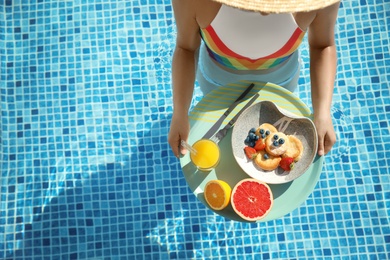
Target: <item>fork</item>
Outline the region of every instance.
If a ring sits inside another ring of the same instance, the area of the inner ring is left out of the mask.
[[[247,103],[235,116],[231,119],[225,127],[221,129],[215,134],[211,137],[210,136],[210,140],[211,140],[218,144],[226,135],[228,131],[234,124],[243,111],[244,111],[251,105],[256,101],[259,96],[259,95],[257,92]]]

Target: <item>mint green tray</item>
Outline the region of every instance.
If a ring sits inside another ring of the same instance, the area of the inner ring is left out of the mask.
[[[210,172],[206,172],[198,171],[196,167],[191,163],[188,153],[180,159],[181,166],[186,180],[190,188],[197,197],[204,205],[208,207],[207,203],[204,199],[203,194],[203,189],[208,181],[214,179],[224,180],[233,188],[237,182],[245,178],[250,178],[239,166],[233,156],[231,144],[231,138],[232,130],[231,128],[225,137],[219,144],[221,152],[221,159],[219,164],[215,169]],[[282,184],[269,184],[274,196],[274,204],[269,214],[257,222],[263,222],[276,219],[284,216],[299,207],[313,191],[318,181],[322,168],[324,157],[320,157],[316,156],[313,163],[305,173],[300,177],[290,182]],[[225,86],[211,92],[202,99],[194,108],[190,114],[190,119],[191,129],[188,143],[191,144],[200,139],[205,133],[218,119],[251,82],[243,82],[245,81]],[[255,86],[244,101],[227,117],[221,127],[227,124],[232,117],[242,108],[252,95],[259,92],[260,96],[257,101],[269,100],[275,103],[280,107],[299,116],[305,116],[311,118],[312,115],[310,110],[301,100],[292,93],[282,87],[269,83],[255,82]],[[247,222],[236,214],[230,205],[223,210],[214,212],[229,219],[237,221]]]

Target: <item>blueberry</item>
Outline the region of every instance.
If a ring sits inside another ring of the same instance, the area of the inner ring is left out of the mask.
[[[250,133],[249,136],[250,139],[253,140],[255,139],[256,135],[254,133]]]
[[[265,133],[264,135],[263,133],[261,136],[262,139],[265,139],[266,137]]]
[[[264,133],[268,136],[270,133],[270,131],[268,130]]]
[[[274,146],[278,146],[279,144],[279,143],[276,139],[273,143]]]
[[[250,141],[249,144],[250,147],[254,147],[255,146],[255,142],[254,141]]]
[[[264,134],[265,133],[264,129],[260,129],[259,133],[260,131],[260,134]]]
[[[285,140],[282,138],[279,139],[279,144],[284,144]]]
[[[249,144],[250,140],[249,136],[247,136],[244,142],[245,144]]]
[[[273,137],[274,140],[277,140],[279,138],[277,134],[276,133]]]
[[[256,135],[255,137],[255,141],[259,140],[259,136]]]
[[[250,133],[255,133],[256,131],[256,129],[255,128],[251,128],[250,131]]]
[[[264,156],[264,159],[269,159],[269,155],[268,154],[264,154],[263,158]]]

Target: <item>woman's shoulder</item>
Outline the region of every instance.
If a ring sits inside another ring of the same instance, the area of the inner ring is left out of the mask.
[[[172,0],[172,5],[173,3],[174,8],[181,9],[191,9],[188,11],[197,12],[202,12],[200,13],[207,11],[211,6],[216,5],[222,5],[212,0]]]
[[[215,17],[219,10],[221,6],[221,4],[217,2],[210,0],[173,0],[172,2],[175,14],[189,18],[190,17],[194,18],[198,24],[200,28],[204,28],[208,26],[212,21]]]
[[[206,28],[214,19],[219,11],[221,7],[221,4],[217,2],[210,0],[193,0],[196,1],[196,19],[201,29],[202,28]]]
[[[324,8],[323,9],[315,10],[307,12],[302,12],[294,14],[294,17],[297,23],[300,27],[300,28],[305,29],[309,28],[311,25],[316,24],[326,24],[325,28],[329,23],[333,24],[337,18],[337,15],[339,7],[339,2]]]

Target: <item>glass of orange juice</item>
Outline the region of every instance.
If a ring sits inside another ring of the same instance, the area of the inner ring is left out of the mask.
[[[193,163],[197,166],[199,170],[204,171],[210,171],[215,168],[218,164],[220,160],[220,150],[218,144],[208,139],[200,139],[194,143],[192,147],[196,150],[196,154],[192,153],[190,153],[190,158]]]

